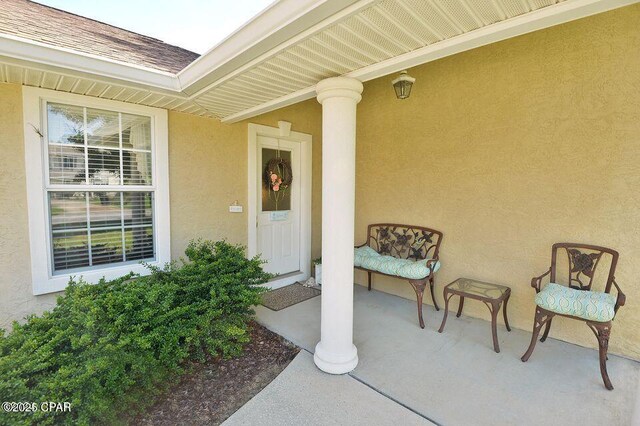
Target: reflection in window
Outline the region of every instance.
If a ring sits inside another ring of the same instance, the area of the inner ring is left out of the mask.
[[[49,180],[50,184],[117,185],[146,186],[152,185],[151,121],[150,117],[58,104],[48,104],[48,119],[47,123],[49,162]]]
[[[49,103],[47,106],[47,134],[49,143],[64,144],[84,144],[84,108],[76,106]]]
[[[124,149],[131,149],[149,151],[151,150],[151,123],[149,117],[127,114],[121,114],[122,126],[122,145]]]
[[[137,152],[123,151],[123,161],[124,185],[151,185],[151,152]]]
[[[47,186],[53,273],[66,272],[94,266],[155,259],[153,211],[154,193],[152,174],[152,145],[151,118],[143,116],[77,106],[48,103],[47,108],[47,135],[49,182],[52,187]],[[130,190],[123,191],[123,186],[128,186]]]
[[[91,147],[87,147],[87,153],[89,180],[89,185],[119,185],[121,182],[120,151],[115,149],[110,150]]]
[[[62,168],[67,169],[74,169],[75,167],[75,158],[71,156],[66,156],[62,158]]]
[[[49,206],[53,248],[53,262],[55,271],[138,260],[153,259],[155,255],[153,233],[153,192],[67,192],[49,192]]]
[[[73,184],[84,183],[86,171],[85,166],[85,150],[82,146],[58,145],[49,145],[48,149],[49,163],[49,179],[51,184]]]
[[[119,144],[120,125],[119,124],[119,113],[115,112],[98,110],[87,107],[86,112],[87,144],[91,146],[96,146],[118,148]]]

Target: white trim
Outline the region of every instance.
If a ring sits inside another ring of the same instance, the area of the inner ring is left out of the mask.
[[[88,54],[65,48],[53,46],[6,34],[0,34],[0,53],[11,58],[32,62],[51,67],[69,68],[78,72],[82,72],[138,84],[176,92],[180,91],[178,79],[175,74],[133,64],[117,61],[100,56]]]
[[[234,123],[272,111],[304,101],[315,97],[315,85],[314,85],[281,97],[247,109],[220,119],[222,123]]]
[[[247,204],[248,220],[248,254],[250,258],[257,254],[257,207],[258,194],[257,181],[257,142],[258,136],[265,136],[283,139],[300,143],[300,162],[301,174],[299,178],[301,191],[300,204],[300,274],[289,276],[285,278],[273,280],[266,284],[271,288],[276,288],[290,282],[309,278],[311,271],[311,228],[312,212],[311,208],[312,196],[312,135],[293,131],[287,137],[282,137],[279,128],[249,123],[248,128],[248,200]]]
[[[278,121],[278,127],[280,131],[280,136],[283,137],[288,137],[290,136],[292,123],[285,121]]]
[[[178,77],[185,93],[194,98],[287,49],[288,48],[361,11],[380,2],[382,0],[282,0],[275,3],[231,36],[178,73]],[[241,59],[246,52],[244,60],[229,66],[235,59]]]
[[[202,75],[211,72],[223,64],[239,56],[251,47],[264,40],[278,30],[283,29],[289,23],[303,15],[324,2],[324,0],[296,0],[293,4],[285,1],[274,1],[254,17],[238,28],[178,73],[178,77],[186,87],[198,82]]]
[[[26,179],[32,280],[33,293],[37,295],[61,291],[65,289],[71,276],[82,276],[87,282],[96,283],[102,278],[113,279],[130,272],[145,274],[149,271],[140,264],[122,264],[104,267],[96,270],[52,275],[49,235],[45,185],[46,173],[46,161],[43,147],[45,142],[34,130],[32,125],[44,134],[43,126],[46,114],[42,107],[45,101],[50,101],[106,109],[127,113],[150,116],[152,120],[152,151],[153,183],[148,189],[154,191],[154,225],[156,260],[150,264],[161,266],[170,261],[170,226],[169,203],[168,148],[168,122],[166,110],[56,91],[29,87],[23,87],[23,105]]]
[[[419,65],[489,44],[593,15],[636,3],[639,0],[568,0],[568,1],[549,6],[506,20],[438,42],[402,55],[367,66],[343,75],[364,82],[391,74]],[[308,87],[225,117],[221,121],[225,123],[233,123],[244,120],[315,97],[315,84]]]

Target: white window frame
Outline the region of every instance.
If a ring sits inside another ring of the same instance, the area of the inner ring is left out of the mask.
[[[148,189],[154,192],[153,212],[155,260],[146,263],[156,266],[162,266],[170,261],[170,234],[168,148],[168,116],[166,110],[133,104],[37,88],[23,86],[23,104],[25,159],[32,283],[33,293],[38,295],[62,291],[66,288],[71,277],[81,278],[90,283],[96,283],[101,279],[113,279],[132,272],[144,275],[149,271],[141,264],[123,264],[103,265],[79,272],[61,273],[53,274],[51,243],[50,238],[46,180],[48,176],[47,164],[46,109],[46,102],[59,103],[147,116],[151,117],[152,125],[152,184]],[[121,186],[107,190],[126,191],[126,186]]]

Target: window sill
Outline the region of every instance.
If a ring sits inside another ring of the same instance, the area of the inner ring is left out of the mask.
[[[71,278],[77,281],[81,279],[90,284],[96,284],[103,278],[107,280],[112,280],[123,276],[132,272],[142,276],[150,274],[149,269],[141,264],[130,264],[126,265],[118,265],[111,267],[102,267],[98,269],[52,276],[44,280],[33,280],[33,295],[39,295],[60,292],[66,289]],[[148,265],[163,267],[167,262],[158,261],[148,262]]]

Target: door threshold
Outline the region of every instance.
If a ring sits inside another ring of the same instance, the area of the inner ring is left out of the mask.
[[[304,281],[310,277],[302,271],[294,271],[285,274],[279,275],[270,279],[267,283],[263,284],[263,286],[273,290],[279,288],[292,284],[299,281]]]
[[[298,270],[299,271],[288,272],[290,273],[282,274],[278,275],[270,279],[269,282],[274,281],[279,279],[288,278],[292,276],[301,274],[302,272]]]

